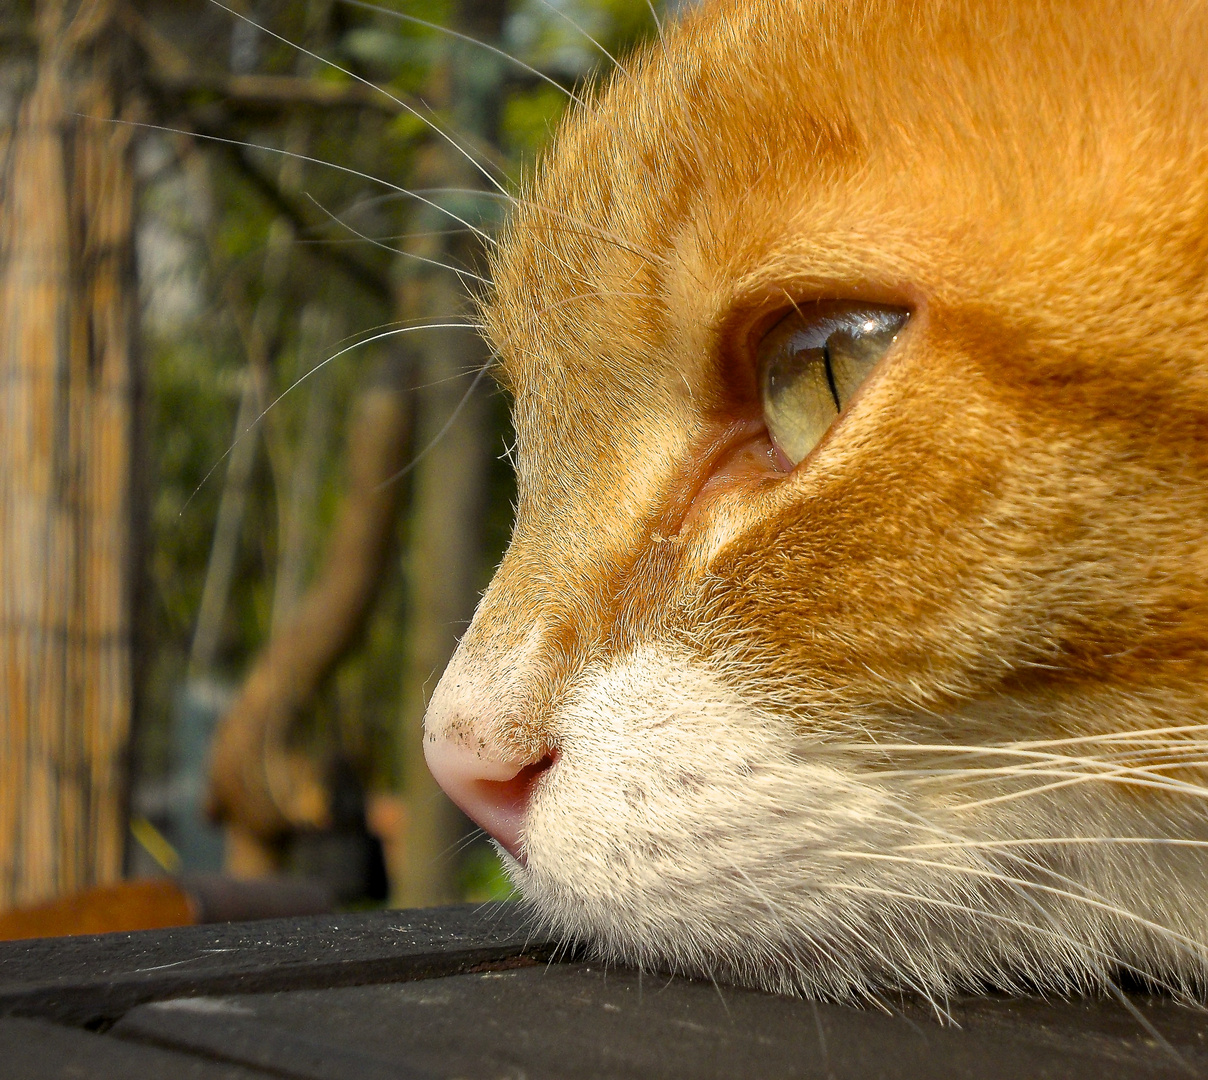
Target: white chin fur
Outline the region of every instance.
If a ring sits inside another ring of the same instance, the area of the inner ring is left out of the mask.
[[[868,758],[802,739],[799,726],[749,705],[716,674],[678,651],[649,647],[586,674],[554,720],[561,756],[534,794],[526,831],[526,866],[508,860],[514,881],[548,927],[612,960],[827,998],[877,1000],[885,991],[917,991],[939,1004],[949,991],[989,987],[1077,991],[1103,985],[1126,969],[1192,997],[1204,986],[1205,922],[1195,897],[1204,895],[1203,852],[1141,843],[985,847],[985,841],[1063,836],[1171,837],[1173,820],[1130,803],[1112,803],[1083,783],[1040,797],[1011,800],[972,815],[960,812],[949,785],[867,767]]]

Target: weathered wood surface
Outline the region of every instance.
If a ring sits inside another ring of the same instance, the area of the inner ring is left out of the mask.
[[[193,1055],[177,1053],[32,1019],[8,1018],[0,1020],[0,1077],[26,1080],[40,1080],[52,1077],[64,1080],[184,1080],[264,1080],[266,1073],[225,1062],[217,1062]]]
[[[288,919],[0,944],[0,1014],[39,1016],[84,1027],[110,1024],[139,1003],[191,995],[337,987],[429,978],[471,970],[483,966],[534,962],[548,957],[550,946],[532,934],[527,921],[512,905],[490,904],[412,911]]]
[[[525,915],[510,904],[343,916],[0,945],[0,1060],[0,1080],[80,1077],[273,1077],[300,1080],[453,1080],[572,1080],[589,1077],[730,1078],[968,1078],[972,1080],[1123,1080],[1208,1075],[1208,1015],[1161,999],[1131,998],[1132,1011],[1115,1001],[1043,1002],[1023,999],[971,998],[949,1003],[953,1023],[940,1024],[922,1003],[901,1003],[891,1013],[832,1006],[574,961],[550,962],[553,945],[532,935]]]

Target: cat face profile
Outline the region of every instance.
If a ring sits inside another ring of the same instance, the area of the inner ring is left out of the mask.
[[[429,706],[424,750],[448,793],[507,850],[513,880],[546,926],[613,959],[845,1000],[980,987],[1090,989],[1128,972],[1182,995],[1201,992],[1208,964],[1208,280],[1208,10],[1201,3],[723,0],[690,12],[568,120],[517,206],[496,254],[484,320],[514,405],[519,495],[513,541]]]

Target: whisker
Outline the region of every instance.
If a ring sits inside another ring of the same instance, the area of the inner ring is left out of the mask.
[[[964,866],[891,853],[831,850],[824,853],[835,857],[909,864],[993,881],[1017,888],[1042,892],[1092,907],[1143,927],[1171,941],[1184,945],[1201,961],[1208,963],[1208,948],[1205,944],[1094,895],[1088,890],[1083,894],[980,867]]]
[[[505,189],[483,164],[450,134],[433,120],[382,87],[363,77],[287,38],[224,4],[221,0],[210,0],[211,3],[263,33],[334,70],[381,94],[389,100],[426,125],[466,159],[486,180],[500,192],[506,194]]]
[[[243,438],[252,432],[284,397],[328,364],[358,347],[404,333],[427,329],[468,329],[480,331],[481,327],[472,322],[443,322],[439,323],[420,323],[408,326],[392,327],[361,337],[326,358],[306,371],[274,398],[266,406],[246,429],[235,437],[227,448],[201,479],[179,511],[182,515],[219,466],[226,460]],[[437,382],[453,381],[474,371],[474,380],[444,424],[431,441],[401,469],[381,482],[376,490],[380,490],[406,476],[433,450],[459,416],[469,398],[490,369],[498,356],[492,356],[484,365],[469,367],[457,375]],[[572,294],[532,314],[531,319],[537,319],[550,310],[568,303],[599,295],[595,292]]]
[[[590,108],[585,100],[544,72],[504,50],[472,36],[420,18],[361,0],[339,0],[342,3],[430,29],[479,47],[503,58],[548,84],[567,96],[569,100],[584,108]]]
[[[1116,836],[1085,836],[1045,837],[1036,837],[994,840],[971,840],[939,841],[902,845],[894,850],[967,849],[1007,849],[1015,847],[1107,845],[1143,845],[1198,848],[1208,848],[1208,840],[1172,837]]]
[[[1065,740],[1050,742],[1036,743],[979,744],[899,742],[852,743],[828,742],[826,747],[850,752],[889,753],[917,752],[922,753],[945,753],[975,755],[995,755],[1029,757],[1035,759],[1091,760],[1046,752],[1043,748],[1047,746],[1067,745]],[[1137,732],[1115,733],[1111,736],[1095,737],[1116,742],[1136,742],[1143,745],[1150,742],[1174,748],[1183,745],[1208,745],[1208,740],[1159,743],[1154,737],[1165,733],[1146,729]],[[1068,744],[1081,743],[1085,739],[1068,740]]]
[[[378,485],[374,490],[379,491],[403,478],[412,471],[431,453],[455,422],[475,391],[487,374],[496,358],[492,356],[486,363],[479,367],[470,386],[463,395],[442,426],[428,444],[421,449],[408,463]],[[475,326],[467,326],[463,324],[461,328],[479,329]]]
[[[307,192],[306,197],[323,213],[334,222],[359,239],[383,250],[455,273],[464,285],[467,278],[484,285],[491,284],[488,279],[471,271],[401,248],[397,248],[363,234],[329,210]]]
[[[1078,952],[1085,952],[1133,974],[1142,981],[1161,988],[1174,997],[1179,997],[1178,990],[1161,978],[1140,969],[1121,958],[1072,937],[1058,930],[1044,928],[1020,919],[987,909],[976,908],[947,899],[859,883],[819,882],[815,887],[832,891],[874,895],[890,899],[905,900],[966,915],[1052,938]]]
[[[568,15],[546,0],[537,0],[546,8],[569,24],[575,31],[584,37],[597,49],[628,79],[632,82],[632,75],[599,41],[584,28],[577,23]]]
[[[364,241],[381,246],[394,242],[412,239],[432,239],[463,235],[468,231],[464,228],[453,228],[436,230],[422,230],[388,234],[381,236],[370,236],[353,230],[353,236],[340,238],[320,235],[299,238],[294,241],[300,245],[329,245],[333,246],[354,244]],[[407,253],[388,246],[386,250],[399,254]],[[331,211],[324,211],[330,215]]]
[[[357,341],[334,353],[307,370],[284,390],[271,400],[246,429],[238,434],[202,478],[181,507],[177,516],[183,515],[196,496],[214,473],[244,439],[255,430],[273,408],[287,395],[331,362],[359,347],[387,338],[419,330],[456,328],[461,329],[478,329],[473,323],[432,323],[386,330]]]
[[[1182,734],[1196,731],[1208,732],[1208,724],[1194,724],[1142,729],[1134,732],[1113,732],[1101,734],[1071,737],[1063,739],[1028,741],[1009,744],[1022,749],[1029,749],[1103,741],[1114,741],[1125,740],[1136,737],[1146,737],[1160,735]]]
[[[1083,774],[1057,771],[1051,774],[1062,778],[1051,783],[953,806],[951,812],[960,813],[1030,797],[1090,782],[1109,783],[1132,787],[1145,787],[1200,798],[1208,798],[1208,789],[1198,787],[1169,779],[1156,780],[1141,776],[1132,775],[1130,770],[1118,769],[1100,773]]]
[[[1139,921],[1152,931],[1186,949],[1198,960],[1208,966],[1208,954],[1205,943],[1187,937],[1169,927],[1154,923],[1113,903],[1081,882],[1057,871],[1051,867],[1007,850],[1002,853],[1013,862],[1080,891],[1076,894],[1037,882],[1003,875],[985,868],[968,867],[906,857],[908,862],[940,869],[975,874],[989,874],[1019,889],[1018,895],[1047,920],[1052,921],[1052,915],[1027,893],[1028,888],[1054,892],[1065,898],[1104,907],[1109,911],[1130,921]],[[940,828],[904,806],[897,806],[896,811],[912,819],[927,829],[951,837],[955,834]],[[871,860],[882,858],[895,862],[902,857],[880,853],[836,851],[830,853],[836,855],[846,854]],[[958,849],[980,847],[976,842],[968,843],[964,837],[957,837],[946,845]],[[933,846],[929,844],[899,845],[897,850],[901,851]]]
[[[1102,772],[1115,772],[1149,776],[1158,775],[1164,769],[1198,769],[1208,766],[1208,759],[1203,758],[1203,748],[1197,748],[1192,756],[1182,756],[1165,748],[1155,748],[1148,751],[1107,756],[1098,758],[1057,757],[1033,760],[1026,764],[1011,764],[999,766],[932,766],[891,770],[877,770],[876,774],[880,779],[893,778],[919,779],[942,778],[947,780],[962,779],[987,782],[1003,777],[1059,775],[1062,769],[1080,766]],[[1152,763],[1144,764],[1148,758]]]
[[[1206,788],[1161,775],[1162,769],[1184,769],[1208,766],[1208,759],[1198,757],[1169,760],[1178,754],[1178,744],[1150,752],[1164,759],[1157,764],[1132,766],[1113,763],[1109,760],[1014,749],[1009,746],[961,746],[950,744],[923,746],[919,744],[882,744],[864,747],[829,742],[828,748],[874,752],[880,754],[915,750],[930,753],[948,753],[978,756],[1021,758],[1033,764],[1029,766],[1013,765],[950,769],[945,768],[882,770],[876,774],[881,778],[905,778],[924,782],[941,778],[948,781],[963,777],[978,782],[994,779],[1042,775],[1061,778],[1059,782],[963,805],[965,809],[977,807],[1071,784],[1096,780],[1150,787],[1201,797],[1208,795]],[[1072,766],[1094,771],[1076,771]]]
[[[646,0],[646,3],[654,22],[659,40],[661,45],[665,45],[664,27],[652,0]]]
[[[536,229],[537,227],[559,231],[568,235],[575,235],[606,242],[620,250],[624,250],[650,264],[666,267],[670,265],[666,257],[657,255],[645,249],[634,246],[628,239],[620,237],[608,231],[592,227],[569,214],[541,204],[527,201],[522,205],[534,207],[544,214],[549,214],[569,220],[574,227],[555,227],[544,221],[539,226],[530,223],[528,227]],[[509,226],[514,229],[519,228],[523,223],[514,219]]]
[[[529,208],[568,222],[574,227],[556,225],[544,220],[539,223],[527,223],[513,217],[507,225],[514,231],[522,227],[547,229],[606,242],[653,265],[669,266],[668,259],[645,248],[635,246],[629,238],[592,225],[580,218],[567,212],[527,198],[522,200],[494,191],[472,188],[446,186],[411,189],[395,188],[392,193],[375,197],[380,200],[427,195],[452,194],[505,201],[518,210]],[[364,200],[355,205],[361,206],[370,204],[371,200]]]
[[[506,202],[517,210],[528,208],[570,223],[570,225],[558,225],[545,219],[537,223],[525,222],[514,217],[508,222],[508,228],[514,231],[526,227],[530,229],[539,228],[601,241],[623,250],[652,265],[669,266],[668,259],[645,248],[635,246],[629,238],[589,224],[580,218],[565,211],[529,199],[517,200],[509,195],[477,188],[446,186],[404,189],[388,184],[384,184],[392,189],[390,193],[356,201],[349,209],[361,208],[397,198],[421,198],[421,196],[451,194]],[[465,228],[473,228],[463,222]]]
[[[602,294],[593,290],[571,294],[544,306],[531,313],[521,326],[516,328],[514,332],[506,336],[499,344],[502,350],[519,335],[520,330],[529,328],[538,320],[547,314],[562,307],[580,300],[597,298],[602,295],[613,297],[642,297],[645,293],[616,292],[612,291]]]
[[[140,121],[106,118],[105,122],[134,128],[184,136],[213,143],[254,149],[334,170],[388,188],[399,196],[412,198],[446,215],[488,244],[495,245],[496,240],[449,209],[410,190],[368,173],[316,157],[263,144]]]

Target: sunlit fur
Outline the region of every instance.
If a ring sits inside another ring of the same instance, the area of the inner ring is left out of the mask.
[[[499,245],[485,318],[515,402],[519,500],[514,540],[432,704],[427,738],[460,740],[488,758],[522,762],[558,755],[536,787],[515,880],[545,923],[613,958],[840,998],[916,989],[934,999],[962,987],[1101,988],[1126,970],[1191,997],[1202,994],[1208,963],[1208,320],[1208,6],[1187,2],[939,2],[732,0],[693,11],[564,125]],[[912,320],[864,389],[811,456],[785,476],[771,458],[752,381],[758,337],[795,303],[852,297],[909,307]]]

